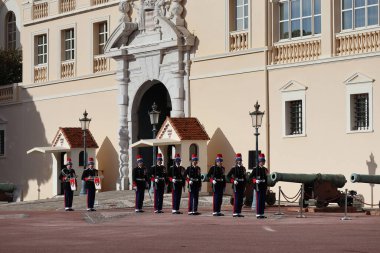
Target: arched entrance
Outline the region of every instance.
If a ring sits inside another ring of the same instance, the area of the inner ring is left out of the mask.
[[[138,125],[137,131],[135,131],[136,135],[136,140],[145,139],[150,139],[153,137],[152,126],[149,118],[148,111],[151,111],[152,104],[154,103],[158,106],[158,110],[161,112],[157,129],[159,129],[165,120],[167,116],[169,116],[172,109],[172,105],[170,96],[168,91],[164,85],[160,82],[156,82],[142,95],[141,100],[138,106],[137,112],[135,115],[138,119],[135,121]],[[137,152],[143,156],[146,166],[152,165],[153,153],[152,148],[140,148]]]

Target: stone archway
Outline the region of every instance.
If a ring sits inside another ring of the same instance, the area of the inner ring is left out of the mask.
[[[184,8],[180,0],[172,0],[169,4],[161,0],[141,0],[139,5],[133,5],[137,9],[133,10],[129,0],[121,0],[119,6],[122,15],[119,25],[111,35],[105,47],[106,55],[117,61],[117,69],[116,78],[119,88],[118,104],[120,108],[119,151],[120,164],[119,169],[120,176],[117,189],[122,190],[129,188],[128,179],[131,174],[134,155],[129,147],[133,142],[136,135],[136,117],[134,117],[134,103],[149,89],[149,85],[160,82],[165,86],[169,94],[172,108],[170,117],[183,117],[189,115],[189,82],[190,54],[196,38],[185,28],[185,24],[182,14]],[[138,22],[131,22],[131,15],[133,11],[137,11]]]

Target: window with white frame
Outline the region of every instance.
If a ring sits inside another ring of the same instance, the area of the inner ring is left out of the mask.
[[[342,14],[341,16],[342,30],[345,30],[379,25],[379,0],[341,0],[341,8]]]
[[[372,123],[373,102],[372,87],[374,80],[362,74],[358,73],[350,77],[346,83],[346,95],[347,117],[347,132],[367,132],[373,130]]]
[[[39,35],[36,37],[37,47],[37,65],[44,64],[48,63],[47,62],[48,57],[47,44],[47,34],[41,34],[43,35]]]
[[[280,39],[288,39],[307,36],[310,36],[321,33],[321,0],[284,0],[280,2],[280,8],[279,21]]]
[[[75,59],[75,41],[74,30],[73,28],[71,29],[67,29],[63,31],[64,37],[64,60],[66,61]]]
[[[305,108],[306,102],[306,93],[307,87],[295,81],[290,81],[280,89],[282,98],[282,128],[284,137],[289,137],[306,136],[306,112]]]
[[[7,44],[6,42],[7,49],[16,49],[16,28],[17,30],[16,23],[16,17],[14,13],[12,12],[8,12],[6,19],[6,38]]]
[[[236,31],[247,30],[248,28],[249,21],[248,16],[249,18],[249,7],[248,0],[235,0],[235,29]]]
[[[98,53],[101,54],[99,55],[104,54],[104,48],[108,38],[108,33],[107,22],[102,22],[98,23]]]

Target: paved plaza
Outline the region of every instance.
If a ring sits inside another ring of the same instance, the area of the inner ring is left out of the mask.
[[[6,204],[0,204],[0,252],[166,252],[379,252],[380,244],[380,217],[363,213],[350,213],[351,221],[341,221],[342,213],[306,213],[306,218],[297,218],[296,208],[283,208],[285,215],[280,218],[274,215],[276,207],[267,208],[267,219],[258,221],[249,207],[244,209],[245,218],[233,218],[231,208],[226,197],[223,207],[225,217],[211,217],[210,197],[202,196],[201,216],[172,215],[169,203],[170,195],[166,196],[164,214],[154,214],[151,206],[145,208],[146,213],[138,214],[134,213],[134,208],[129,205],[134,192],[109,192],[98,194],[98,204],[96,212],[86,212],[80,202],[84,197],[74,197],[75,212],[64,212],[62,206],[62,199]]]

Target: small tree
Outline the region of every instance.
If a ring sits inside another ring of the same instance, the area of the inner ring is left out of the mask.
[[[8,50],[0,49],[0,85],[4,85],[22,82],[22,51],[17,49],[15,50]]]

